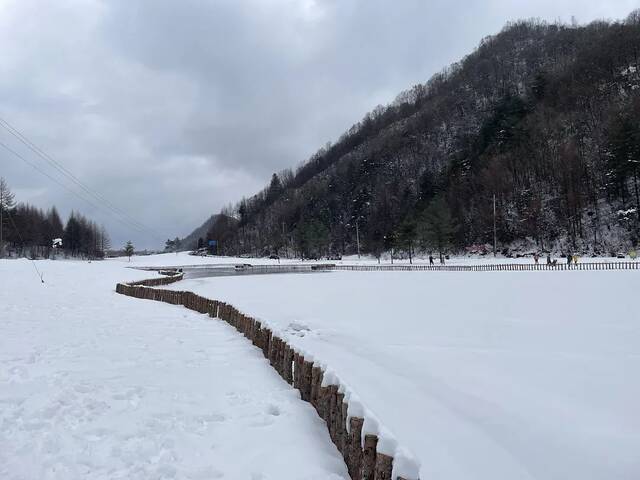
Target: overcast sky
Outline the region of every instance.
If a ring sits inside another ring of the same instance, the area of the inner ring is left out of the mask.
[[[624,18],[638,3],[630,0],[387,0],[173,0],[0,0],[0,115],[92,189],[97,190],[113,204],[152,229],[162,238],[184,236],[221,207],[260,190],[273,172],[299,164],[327,141],[333,140],[375,106],[391,102],[400,91],[426,80],[434,73],[473,50],[482,37],[498,32],[508,20],[533,17],[570,22],[572,15],[582,24],[598,18]],[[108,226],[115,247],[130,239],[139,247],[160,247],[161,239],[123,226],[111,216],[76,197],[0,147],[0,175],[6,178],[18,199],[44,208],[55,204],[64,216],[73,208]],[[0,140],[54,178],[62,178],[43,161],[0,128]],[[60,180],[75,191],[81,190],[68,181]]]

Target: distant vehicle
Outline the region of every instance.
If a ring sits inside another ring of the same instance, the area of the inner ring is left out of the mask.
[[[235,267],[236,270],[241,270],[252,267],[252,265],[250,264],[244,263],[246,264],[236,264]]]
[[[623,253],[617,253],[615,258],[622,259],[626,258],[626,255]]]
[[[327,260],[342,260],[342,259],[341,255],[337,254],[333,255],[329,255],[327,256]]]
[[[275,260],[279,260],[279,256],[275,254],[271,254],[269,257],[269,259]]]

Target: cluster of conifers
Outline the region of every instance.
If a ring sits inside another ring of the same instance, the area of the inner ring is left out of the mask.
[[[369,434],[362,435],[364,419],[359,417],[348,417],[348,404],[338,385],[323,385],[324,371],[281,338],[276,335],[259,321],[242,313],[232,305],[203,297],[187,291],[164,290],[150,287],[165,285],[181,280],[182,274],[117,285],[115,292],[137,298],[160,301],[177,305],[182,305],[191,310],[224,320],[235,328],[261,350],[272,366],[286,382],[299,390],[302,399],[312,404],[321,418],[325,420],[332,440],[345,460],[351,478],[355,480],[392,480],[393,471],[393,457],[377,452],[378,436]],[[398,477],[394,480],[409,480]]]

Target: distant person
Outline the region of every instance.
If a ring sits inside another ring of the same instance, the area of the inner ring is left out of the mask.
[[[539,256],[537,252],[533,254],[534,263],[537,265],[539,262]]]
[[[547,265],[551,265],[552,263],[552,261],[550,256],[548,253],[546,260]]]
[[[576,265],[577,267],[579,257],[577,256],[579,255],[573,255],[572,259],[575,266]]]
[[[567,254],[567,264],[570,265],[571,265],[573,258],[574,257],[570,254]]]
[[[429,261],[430,265],[434,265],[434,259],[432,255],[429,256]]]

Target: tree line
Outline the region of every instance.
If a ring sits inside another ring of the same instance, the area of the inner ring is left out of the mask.
[[[13,256],[25,256],[49,258],[57,251],[66,256],[88,258],[102,258],[110,247],[110,240],[106,229],[76,212],[72,212],[67,220],[66,224],[63,223],[55,206],[46,211],[24,203],[17,203],[13,194],[4,178],[0,177],[0,257]]]
[[[411,256],[416,249],[438,252],[467,249],[478,251],[492,250],[495,237],[499,250],[576,251],[601,255],[637,246],[640,239],[640,14],[636,10],[623,21],[598,21],[581,26],[531,20],[509,23],[499,34],[483,39],[474,52],[424,83],[401,93],[392,104],[374,109],[333,143],[323,147],[298,169],[274,173],[269,184],[259,193],[223,210],[204,240],[216,239],[222,253],[263,255],[271,252],[308,257],[365,252],[378,256],[388,250]]]

